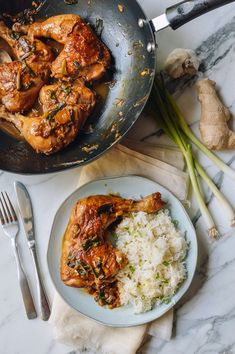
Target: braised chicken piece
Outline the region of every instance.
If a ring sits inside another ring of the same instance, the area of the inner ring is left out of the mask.
[[[43,109],[44,114],[37,116],[33,113],[28,117],[18,114],[10,114],[2,105],[0,108],[0,116],[6,120],[12,122],[21,132],[26,141],[38,152],[46,154],[50,154],[60,150],[74,140],[85,121],[95,104],[95,94],[88,88],[84,84],[83,80],[77,79],[72,83],[64,82],[62,81],[52,85],[45,85],[41,90],[40,95],[40,99]]]
[[[0,65],[0,102],[11,112],[23,112],[29,110],[33,105],[38,96],[38,94],[43,85],[48,81],[51,63],[54,57],[50,48],[38,39],[30,41],[28,37],[18,33],[17,34],[6,26],[3,21],[0,21],[0,37],[4,39],[10,46],[17,60]]]
[[[80,16],[72,14],[65,14],[51,17],[44,21],[34,23],[28,26],[17,23],[12,27],[16,30],[27,33],[32,42],[36,37],[44,37],[51,38],[64,45],[63,49],[56,59],[52,64],[52,75],[56,78],[64,78],[68,76],[77,77],[81,77],[88,81],[96,80],[102,77],[110,63],[110,53],[106,47],[98,38],[94,33],[89,25],[82,20]]]
[[[57,83],[50,85],[45,85],[41,90],[39,96],[40,101],[43,105],[43,110],[46,111],[52,110],[56,107],[58,103],[64,103],[74,106],[79,104],[80,108],[84,110],[90,112],[93,107],[95,103],[95,95],[93,91],[85,86],[83,79],[78,79],[72,82],[62,81],[58,81]]]
[[[106,47],[93,32],[89,25],[84,22],[79,16],[67,14],[51,17],[44,21],[26,25],[15,22],[11,30],[0,20],[0,35],[12,49],[14,56],[14,61],[0,64],[0,117],[13,123],[20,131],[25,140],[39,153],[50,154],[58,151],[73,141],[95,105],[95,93],[85,86],[85,82],[99,79],[104,74],[110,63],[110,53]],[[41,41],[38,37],[51,38],[64,45],[63,49],[55,59],[50,47]],[[38,97],[44,114],[36,112],[34,104]],[[26,116],[21,114],[26,112]]]
[[[138,201],[109,195],[98,195],[92,196],[79,200],[73,208],[67,228],[64,235],[62,248],[61,265],[61,278],[64,283],[69,286],[87,288],[89,292],[95,296],[95,300],[101,305],[107,305],[111,308],[116,307],[120,305],[119,300],[116,276],[119,270],[123,268],[127,262],[125,255],[120,251],[112,246],[107,239],[107,230],[120,220],[125,215],[131,212],[135,212],[142,211],[148,213],[154,213],[165,206],[165,202],[161,200],[161,193],[154,193]]]

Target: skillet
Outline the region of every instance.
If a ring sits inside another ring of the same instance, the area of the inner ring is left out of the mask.
[[[168,8],[164,14],[152,20],[147,19],[142,9],[136,0],[44,0],[41,4],[40,9],[36,15],[35,20],[60,14],[73,13],[78,14],[95,28],[98,22],[103,19],[103,27],[101,38],[112,53],[112,83],[106,99],[97,106],[83,129],[73,143],[60,152],[50,156],[45,156],[41,154],[36,154],[28,144],[11,136],[0,130],[0,169],[11,172],[26,174],[41,174],[58,171],[88,163],[100,156],[121,139],[133,125],[139,116],[150,94],[154,78],[156,63],[156,43],[155,32],[169,26],[174,30],[195,18],[218,7],[225,5],[235,0],[196,0],[184,1]],[[15,14],[27,8],[32,8],[32,0],[0,0],[0,14],[5,13]]]

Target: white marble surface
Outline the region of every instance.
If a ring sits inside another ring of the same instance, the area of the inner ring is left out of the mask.
[[[194,353],[201,354],[230,354],[235,353],[235,272],[235,232],[228,227],[226,218],[221,211],[217,202],[213,198],[210,202],[210,208],[217,221],[221,235],[221,240],[213,243],[209,242],[202,220],[198,214],[197,206],[194,200],[189,211],[194,220],[198,219],[196,226],[199,243],[199,257],[197,273],[189,292],[177,307],[173,337],[170,342],[163,342],[157,339],[149,341],[141,348],[141,353],[150,354],[190,354]],[[167,54],[176,47],[198,48],[198,53],[205,61],[205,74],[217,81],[222,96],[235,117],[235,4],[231,4],[190,23],[175,32],[169,29],[165,30],[157,35],[158,45],[158,61],[161,66]],[[1,250],[0,265],[0,354],[66,354],[71,353],[71,349],[53,341],[51,326],[38,319],[29,322],[25,316],[17,282],[15,265],[9,242],[0,229],[0,246]],[[0,189],[8,191],[14,201],[13,180],[19,180],[26,184],[32,198],[35,212],[38,250],[43,277],[51,299],[54,291],[49,277],[46,262],[46,252],[49,233],[54,214],[60,204],[76,187],[79,175],[79,168],[52,175],[27,177],[0,172]],[[179,103],[189,122],[197,133],[197,122],[199,115],[199,107],[196,101],[195,88],[186,83],[183,93],[179,95]],[[141,0],[142,5],[149,17],[158,16],[166,6],[175,3],[169,0]],[[20,249],[26,271],[33,285],[34,281],[32,265],[24,236],[21,232],[19,236]],[[140,138],[156,129],[155,122],[150,118],[147,125],[140,119],[132,130],[130,134]],[[222,175],[217,175],[221,183],[221,189],[235,207],[235,183]],[[215,176],[218,171],[206,158],[199,157],[211,176]],[[235,154],[233,151],[220,154],[225,161],[229,161]],[[207,39],[216,32],[216,36]],[[235,119],[233,119],[233,128],[235,128]]]

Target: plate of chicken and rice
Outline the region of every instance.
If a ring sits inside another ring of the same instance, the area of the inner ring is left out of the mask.
[[[47,256],[49,272],[56,290],[65,301],[78,312],[102,324],[115,327],[126,327],[144,324],[160,317],[175,305],[187,291],[192,281],[196,267],[197,259],[197,241],[194,228],[183,206],[174,195],[157,183],[140,176],[124,176],[101,179],[87,183],[71,194],[62,204],[55,215],[48,246]]]

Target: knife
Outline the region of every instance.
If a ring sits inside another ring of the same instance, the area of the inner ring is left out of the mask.
[[[50,307],[44,287],[42,282],[41,277],[38,260],[37,258],[36,245],[35,235],[34,228],[34,223],[33,210],[31,200],[28,192],[26,188],[21,182],[15,181],[14,184],[16,194],[19,208],[21,217],[23,222],[24,230],[28,241],[28,245],[32,256],[35,269],[37,285],[37,289],[39,300],[40,316],[42,320],[47,321],[50,316]]]

